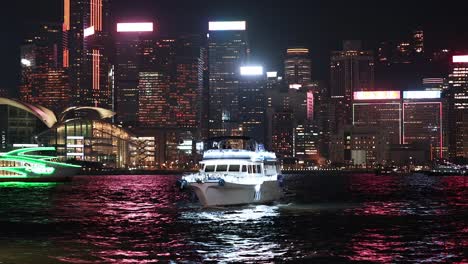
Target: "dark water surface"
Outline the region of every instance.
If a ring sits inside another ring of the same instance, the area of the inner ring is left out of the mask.
[[[288,176],[286,197],[276,205],[249,206],[218,209],[200,209],[189,194],[179,192],[174,186],[177,176],[78,176],[69,184],[0,184],[0,263],[150,263],[161,262],[184,263],[213,262],[264,262],[341,263],[345,262],[378,263],[412,262],[417,263],[468,263],[468,177],[387,176],[356,175],[352,176]]]

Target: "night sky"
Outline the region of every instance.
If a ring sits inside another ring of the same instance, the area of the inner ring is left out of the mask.
[[[261,63],[269,69],[280,69],[283,54],[288,45],[303,45],[310,48],[313,65],[313,79],[327,79],[329,51],[341,48],[341,39],[363,39],[365,47],[373,49],[378,41],[404,38],[414,27],[421,26],[425,31],[427,49],[443,48],[468,49],[468,23],[466,17],[466,9],[460,6],[461,1],[436,1],[432,3],[428,1],[379,1],[310,1],[289,0],[285,1],[243,0],[232,1],[212,0],[187,1],[175,0],[168,1],[156,0],[113,0],[112,15],[115,20],[137,20],[156,19],[162,35],[188,33],[207,32],[207,21],[216,19],[223,20],[240,19],[248,21],[249,40],[253,55],[253,62]],[[19,77],[19,46],[30,25],[42,21],[59,22],[62,17],[62,0],[23,0],[13,4],[2,4],[0,53],[1,57],[0,66],[0,87],[7,87],[12,91],[16,89]]]

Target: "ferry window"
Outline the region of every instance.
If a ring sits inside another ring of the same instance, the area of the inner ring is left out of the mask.
[[[227,165],[217,165],[216,172],[223,172],[227,171]]]
[[[229,171],[232,172],[239,172],[240,168],[240,165],[231,165],[233,164],[229,165]]]
[[[215,165],[206,165],[205,168],[205,172],[214,172],[215,170]]]
[[[248,165],[248,173],[253,173],[252,165]]]
[[[257,173],[261,173],[261,165],[257,165],[256,168],[257,166]]]
[[[254,165],[252,165],[253,169],[253,173],[257,173],[257,167]]]
[[[242,172],[247,172],[247,166],[246,165],[242,165]]]

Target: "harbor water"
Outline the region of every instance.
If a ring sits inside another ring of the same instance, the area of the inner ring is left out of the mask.
[[[180,176],[137,175],[119,176],[78,176],[68,183],[0,183],[0,263],[154,263],[158,262],[187,263],[214,262],[269,263],[273,262],[290,263],[408,263],[468,263],[468,177],[434,177],[421,175],[401,176],[377,176],[369,174],[351,175],[291,175],[286,177],[284,198],[275,204],[206,209],[200,208],[194,196],[187,192],[181,192],[174,186]]]

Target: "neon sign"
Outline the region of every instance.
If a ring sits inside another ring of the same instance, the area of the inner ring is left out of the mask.
[[[441,91],[404,91],[403,94],[403,98],[406,99],[437,99],[441,98]]]
[[[463,55],[461,56],[453,56],[453,63],[468,63],[468,55]]]
[[[354,100],[385,100],[396,99],[400,99],[400,92],[398,91],[362,91],[358,92],[354,92]]]
[[[242,31],[246,30],[246,21],[220,21],[216,22],[209,22],[209,31],[217,31],[238,30]]]
[[[151,22],[144,22],[142,23],[117,23],[117,32],[153,32],[154,28],[153,23]]]

